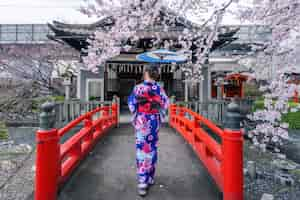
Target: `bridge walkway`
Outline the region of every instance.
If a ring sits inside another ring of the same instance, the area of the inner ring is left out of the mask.
[[[78,168],[62,189],[59,196],[59,200],[115,200],[119,199],[126,200],[134,200],[143,199],[137,195],[136,188],[135,161],[135,141],[133,128],[128,121],[128,116],[123,114],[121,117],[121,122],[120,127],[112,130],[104,137],[102,138],[82,164]],[[156,184],[150,188],[149,194],[144,199],[151,200],[197,200],[201,199],[206,200],[214,200],[221,199],[220,193],[212,179],[191,148],[179,134],[164,124],[161,129],[160,133],[159,150],[159,158],[156,176]]]

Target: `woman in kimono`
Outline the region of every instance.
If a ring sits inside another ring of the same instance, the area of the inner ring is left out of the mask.
[[[155,81],[159,78],[159,71],[158,66],[152,65],[146,67],[144,74],[144,82],[139,84],[135,86],[131,94],[128,99],[128,105],[130,110],[133,115],[133,125],[135,129],[136,145],[136,162],[137,168],[138,190],[139,195],[146,196],[148,187],[154,184],[155,167],[157,160],[157,151],[158,133],[163,117],[164,117],[168,107],[168,98],[165,93],[164,89]]]

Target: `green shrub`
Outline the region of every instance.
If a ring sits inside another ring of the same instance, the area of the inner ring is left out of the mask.
[[[44,103],[48,101],[53,102],[53,101],[58,102],[64,101],[65,99],[65,97],[63,96],[48,96],[44,97],[41,97],[35,98],[31,100],[31,111],[35,113],[38,113],[40,110],[40,106]]]
[[[32,108],[32,112],[39,112],[40,108],[41,105],[47,101],[52,101],[52,97],[50,96],[46,96],[48,97],[41,97],[33,99],[32,98],[31,104],[32,102],[31,110]]]
[[[289,128],[292,129],[300,129],[300,111],[296,111],[298,112],[288,112],[287,114],[283,114],[282,117],[282,122],[285,122],[289,124]],[[258,100],[254,102],[253,111],[254,113],[257,110],[264,109],[264,100]],[[290,108],[294,108],[298,106],[300,104],[291,101],[289,104]]]
[[[296,103],[292,101],[291,102],[290,100],[289,105],[291,108],[296,107],[300,104],[298,103]]]
[[[8,139],[8,130],[4,122],[0,121],[0,140],[3,140]]]
[[[65,100],[65,96],[54,96],[51,98],[55,101],[64,101]]]
[[[100,97],[92,96],[90,98],[89,96],[89,101],[100,101],[101,98]]]
[[[254,113],[256,110],[264,109],[264,100],[257,100],[254,102],[253,109],[252,109]]]
[[[285,122],[289,124],[289,128],[292,129],[300,129],[300,111],[296,111],[298,112],[290,112],[286,114],[285,113],[282,117],[282,121]]]

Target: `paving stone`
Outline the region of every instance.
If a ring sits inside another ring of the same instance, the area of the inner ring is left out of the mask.
[[[261,200],[274,200],[274,196],[271,194],[264,193],[262,196]]]

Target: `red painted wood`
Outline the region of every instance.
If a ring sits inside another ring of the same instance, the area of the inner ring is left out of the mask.
[[[55,129],[48,131],[37,131],[37,150],[36,171],[35,200],[57,200],[57,192],[60,185],[65,182],[84,157],[88,154],[99,139],[111,128],[117,125],[118,121],[118,104],[112,104],[112,106],[107,106],[99,107],[77,118],[64,127],[59,130]],[[59,141],[61,137],[73,128],[83,122],[84,122],[84,127],[61,145]],[[97,113],[102,113],[101,117],[93,121],[92,118]]]
[[[211,121],[187,108],[177,106],[173,103],[170,107],[170,125],[180,133],[184,138],[193,148],[195,152],[217,184],[219,188],[223,193],[223,200],[243,200],[243,139],[241,131],[222,130]],[[204,125],[207,127],[214,133],[218,135],[222,140],[221,144],[217,143],[200,125]]]
[[[58,186],[60,174],[60,170],[59,139],[58,133],[56,129],[51,130],[47,131],[38,130],[36,134],[37,145],[36,158],[35,193],[35,200],[55,200],[57,197]]]

